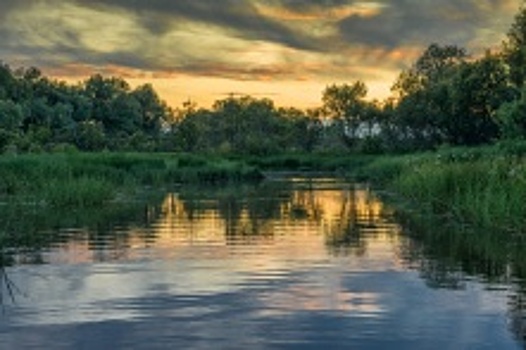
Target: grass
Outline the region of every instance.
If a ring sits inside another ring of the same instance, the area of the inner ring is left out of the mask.
[[[526,231],[526,170],[525,153],[522,147],[506,145],[498,145],[493,147],[475,148],[460,148],[444,149],[434,153],[428,153],[415,155],[377,158],[361,169],[358,173],[402,196],[422,209],[432,213],[452,218],[458,222],[467,223],[481,230],[518,233]]]
[[[490,284],[510,283],[514,277],[526,277],[526,261],[524,257],[526,242],[526,142],[510,142],[487,147],[469,148],[446,148],[433,152],[409,155],[376,157],[362,167],[350,173],[356,178],[367,179],[381,189],[384,196],[396,209],[396,215],[406,234],[411,236],[411,248],[403,251],[405,260],[415,265],[427,283],[434,287],[462,288],[463,278],[459,271],[485,280]]]
[[[287,171],[310,172],[341,172],[359,168],[370,162],[372,156],[352,154],[336,154],[317,153],[313,154],[282,154],[264,157],[248,157],[243,159],[249,164],[265,171]]]
[[[23,201],[54,206],[95,206],[117,198],[123,194],[130,193],[142,186],[162,186],[180,183],[204,183],[235,182],[258,179],[263,175],[256,168],[240,161],[210,158],[190,155],[123,153],[100,153],[94,154],[75,153],[69,154],[12,155],[0,156],[0,201]]]
[[[95,206],[113,199],[116,194],[113,192],[114,184],[107,180],[94,178],[83,176],[71,181],[63,182],[59,180],[51,180],[47,183],[42,192],[42,198],[46,203],[55,207],[80,207]]]
[[[0,209],[4,228],[0,232],[0,247],[3,241],[21,240],[15,245],[36,247],[48,245],[46,235],[33,234],[38,224],[25,227],[19,223],[32,221],[24,218],[28,211],[34,211],[38,220],[48,220],[49,214],[38,216],[40,212],[53,212],[55,208],[82,208],[76,213],[103,212],[97,207],[108,202],[120,207],[115,201],[145,186],[169,186],[173,184],[187,184],[183,189],[202,183],[233,184],[236,189],[243,182],[261,179],[262,173],[267,171],[330,172],[337,174],[352,174],[354,178],[369,180],[382,189],[387,189],[403,202],[399,215],[408,232],[421,242],[426,256],[438,256],[442,262],[450,263],[451,272],[460,267],[471,274],[498,278],[511,258],[514,262],[514,269],[526,271],[526,266],[522,260],[526,222],[526,143],[511,142],[488,147],[470,148],[450,148],[428,153],[394,156],[372,156],[317,154],[285,154],[261,158],[234,156],[223,157],[185,154],[155,154],[125,153],[12,155],[0,156],[0,202],[14,203],[13,207],[5,205]],[[231,197],[227,190],[229,186],[219,186],[226,200]],[[10,207],[13,211],[12,215],[5,214]],[[142,208],[135,211],[141,215]],[[28,207],[27,202],[36,204]],[[259,210],[260,204],[252,209]]]
[[[367,179],[380,186],[397,193],[419,206],[439,215],[446,215],[460,222],[467,222],[479,228],[502,231],[521,232],[526,229],[526,166],[526,143],[510,142],[493,146],[473,148],[448,148],[431,153],[397,156],[380,156],[313,154],[284,154],[266,157],[214,156],[183,154],[105,153],[80,153],[1,156],[0,161],[0,201],[18,200],[52,206],[66,206],[87,207],[114,200],[143,186],[164,186],[179,183],[234,183],[262,179],[262,172],[284,171],[348,173],[359,179]]]

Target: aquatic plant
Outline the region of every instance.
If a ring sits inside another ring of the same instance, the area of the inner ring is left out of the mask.
[[[406,198],[421,208],[426,207],[436,214],[446,214],[458,221],[467,223],[481,229],[511,232],[522,232],[526,227],[526,203],[524,199],[526,195],[526,166],[522,157],[496,146],[483,148],[460,148],[446,149],[436,152],[407,156],[385,157],[378,158],[363,168],[359,174],[365,174],[374,182],[383,183],[390,189]]]
[[[0,199],[24,197],[27,202],[58,206],[93,206],[117,198],[120,194],[131,192],[142,186],[165,186],[177,183],[208,182],[234,182],[246,180],[260,179],[262,175],[255,166],[246,165],[243,161],[208,158],[190,155],[165,154],[117,153],[71,153],[69,154],[52,154],[0,156],[0,165]]]

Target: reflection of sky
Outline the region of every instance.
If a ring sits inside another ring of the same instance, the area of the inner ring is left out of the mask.
[[[151,226],[157,239],[141,243],[141,228],[121,247],[129,247],[119,260],[98,263],[97,254],[88,252],[88,245],[78,240],[57,258],[58,264],[14,267],[8,271],[12,279],[28,297],[18,296],[18,306],[8,308],[0,325],[0,344],[7,349],[30,348],[167,348],[181,347],[200,348],[291,348],[313,344],[313,348],[327,347],[408,348],[442,349],[473,348],[503,349],[516,347],[506,329],[506,292],[487,292],[477,282],[467,282],[464,290],[430,290],[415,272],[405,270],[399,260],[398,250],[402,239],[395,226],[390,226],[380,215],[382,205],[363,190],[353,193],[344,190],[329,189],[310,193],[292,192],[292,201],[282,204],[279,218],[270,219],[259,236],[239,236],[236,243],[224,236],[226,225],[214,209],[202,209],[191,223],[178,196],[167,197],[159,220]],[[368,223],[364,231],[365,253],[333,255],[326,244],[327,235],[335,234],[334,227],[341,227]],[[300,217],[290,215],[290,208],[302,203],[309,215]],[[253,223],[244,210],[237,225],[249,227]],[[81,258],[77,261],[70,255],[71,251]],[[322,213],[315,220],[313,210]]]
[[[306,268],[288,272],[271,271],[266,275],[260,272],[253,276],[247,276],[247,272],[229,271],[229,264],[195,261],[189,262],[149,262],[145,264],[129,263],[103,266],[41,267],[38,272],[54,277],[47,279],[27,278],[27,270],[13,271],[14,277],[22,288],[31,292],[30,300],[19,299],[19,309],[11,309],[3,316],[6,322],[0,326],[0,340],[6,349],[27,348],[19,346],[33,343],[46,348],[103,348],[109,344],[147,349],[169,344],[198,348],[242,348],[246,346],[268,348],[273,346],[309,342],[320,345],[376,348],[377,347],[441,349],[473,348],[502,349],[515,347],[506,331],[504,314],[505,292],[490,293],[475,284],[463,291],[433,290],[426,288],[416,274],[399,271],[348,271],[345,261],[336,262],[334,266]]]

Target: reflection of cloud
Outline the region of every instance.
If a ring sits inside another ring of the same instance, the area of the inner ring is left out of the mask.
[[[382,204],[363,187],[351,192],[332,183],[309,187],[310,183],[298,182],[276,194],[264,187],[252,187],[242,194],[236,189],[221,189],[219,194],[202,189],[187,192],[186,196],[174,194],[167,195],[162,205],[149,206],[144,212],[144,225],[132,220],[134,228],[126,229],[126,223],[119,220],[120,229],[104,235],[90,235],[89,229],[59,232],[62,240],[72,239],[59,250],[50,249],[44,255],[52,260],[70,254],[83,264],[22,266],[10,270],[13,279],[30,298],[21,301],[20,307],[3,315],[6,321],[0,325],[0,341],[6,348],[151,348],[171,346],[185,348],[239,347],[251,349],[297,345],[301,342],[312,342],[314,347],[386,347],[387,342],[406,348],[464,348],[468,347],[513,348],[517,346],[506,332],[504,314],[511,290],[490,291],[487,284],[477,283],[478,278],[466,280],[466,291],[434,290],[426,287],[417,272],[397,267],[400,263],[396,253],[401,247],[401,238],[394,225],[381,221]],[[367,241],[367,255],[331,256],[325,246],[323,224],[329,220],[336,220],[342,213],[356,218],[359,222],[380,224],[379,230],[361,230],[362,238]],[[89,252],[94,248],[105,249],[128,260],[91,264],[102,256]],[[251,217],[249,208],[267,203],[270,197],[275,198],[272,215]],[[512,320],[515,332],[521,332],[522,300],[513,301]],[[230,238],[225,235],[229,219],[234,219],[238,235]],[[262,225],[261,235],[251,235],[256,220]],[[289,202],[295,207],[308,215],[291,215]],[[221,203],[240,209],[221,213]]]
[[[341,220],[339,216],[356,212],[360,220],[381,222],[381,204],[364,189],[350,191],[347,185],[340,188],[329,182],[329,187],[314,189],[300,186],[285,196],[275,196],[278,207],[273,216],[264,219],[251,214],[249,200],[255,200],[255,205],[263,199],[268,200],[268,190],[254,197],[233,196],[231,201],[223,201],[219,196],[187,197],[169,193],[160,207],[151,207],[143,213],[149,227],[122,228],[113,234],[105,236],[106,241],[95,245],[88,229],[68,231],[72,239],[60,245],[56,252],[48,254],[49,261],[56,263],[80,264],[79,268],[84,274],[71,279],[66,276],[54,276],[61,289],[53,292],[60,296],[70,288],[80,288],[65,306],[79,305],[92,311],[87,315],[81,309],[50,315],[44,305],[40,313],[25,321],[34,324],[66,324],[72,322],[98,322],[104,320],[129,320],[147,316],[146,311],[131,305],[123,309],[120,304],[115,305],[111,300],[125,300],[148,294],[151,284],[164,285],[169,293],[176,295],[209,296],[239,292],[245,286],[255,284],[272,284],[253,298],[265,311],[263,316],[289,315],[302,310],[346,313],[359,317],[376,317],[385,311],[378,295],[363,291],[350,291],[344,284],[349,275],[327,265],[328,253],[325,243],[325,225]],[[377,235],[366,236],[373,258],[369,258],[371,271],[393,269],[396,245],[392,232],[382,231]],[[149,269],[140,273],[134,268],[117,272],[116,265],[103,263],[128,260],[132,266],[136,260],[149,265]],[[363,261],[349,260],[345,265],[345,270],[361,270]],[[292,207],[301,207],[307,215],[302,217],[291,215]],[[227,212],[221,205],[234,206],[240,210]],[[101,265],[91,266],[89,262],[97,262]],[[52,306],[57,308],[55,299]],[[353,206],[349,208],[351,197]]]
[[[276,270],[286,269],[280,264],[290,256],[307,262],[327,255],[326,238],[330,235],[345,231],[348,225],[359,224],[372,230],[377,223],[377,229],[372,236],[369,231],[362,239],[369,240],[373,249],[384,252],[392,252],[394,225],[389,226],[382,217],[383,205],[365,189],[338,188],[332,183],[329,188],[299,188],[290,192],[290,199],[284,201],[281,197],[267,200],[271,209],[275,204],[278,208],[271,216],[262,209],[257,211],[259,197],[254,198],[255,203],[249,204],[246,198],[236,197],[226,202],[214,197],[206,199],[192,198],[183,199],[177,194],[168,194],[161,207],[148,214],[148,228],[135,227],[127,229],[123,228],[115,236],[110,236],[99,246],[89,241],[91,236],[88,230],[68,231],[74,239],[61,245],[60,254],[49,256],[56,261],[64,261],[82,263],[90,261],[105,261],[113,259],[141,259],[144,255],[163,258],[176,258],[180,256],[192,259],[207,258],[212,259],[249,258],[243,264],[252,267],[258,266],[264,270],[268,268]],[[389,259],[388,255],[382,255],[382,259]],[[234,211],[228,209],[233,206],[238,209]]]
[[[335,290],[333,285],[324,284],[323,286],[308,285],[306,286],[294,285],[288,288],[280,290],[274,293],[270,293],[264,296],[262,300],[266,305],[266,314],[274,316],[304,311],[339,312],[345,312],[351,314],[356,317],[373,317],[386,311],[380,303],[379,296],[371,293],[356,293],[340,289]]]

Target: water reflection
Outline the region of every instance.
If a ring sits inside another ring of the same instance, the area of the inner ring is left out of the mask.
[[[492,347],[513,348],[515,344],[500,322],[508,321],[507,327],[521,340],[524,335],[524,291],[519,260],[492,252],[490,240],[460,238],[437,223],[426,229],[409,226],[404,232],[393,220],[393,213],[365,186],[329,179],[309,179],[297,178],[245,186],[203,187],[184,186],[168,193],[147,193],[131,203],[113,203],[102,210],[57,212],[16,207],[0,212],[0,219],[9,235],[4,241],[8,280],[31,298],[6,318],[13,327],[0,327],[0,343],[10,345],[10,337],[22,339],[53,348],[74,348],[83,337],[81,328],[91,327],[96,334],[109,325],[119,347],[154,348],[164,340],[181,347],[195,346],[198,338],[200,347],[257,348],[287,348],[287,340],[315,346],[399,348]],[[64,347],[45,337],[48,328],[63,335]],[[94,336],[81,346],[101,348]],[[51,279],[30,278],[35,271]],[[486,333],[480,329],[493,329]]]
[[[161,196],[150,196],[148,200],[110,206],[103,211],[61,213],[25,212],[20,226],[13,225],[20,237],[25,237],[12,252],[10,264],[18,265],[33,264],[79,264],[124,261],[169,261],[174,259],[193,261],[211,260],[223,264],[233,260],[236,265],[231,270],[265,280],[286,275],[292,267],[301,270],[303,265],[327,269],[327,253],[334,256],[362,256],[370,245],[374,245],[376,259],[384,265],[391,264],[381,254],[393,250],[390,240],[396,239],[395,225],[389,223],[383,214],[383,204],[371,194],[367,187],[350,184],[332,179],[293,179],[263,183],[259,185],[203,188],[187,186]],[[315,310],[323,305],[340,311],[358,307],[354,301],[359,300],[362,308],[365,304],[361,301],[373,299],[344,291],[328,291],[334,298],[328,303],[325,291],[327,280],[311,282],[308,286],[294,284],[276,293],[267,293],[262,300],[282,309],[290,308],[294,304],[286,301],[285,295],[295,295],[298,307],[308,308],[309,302]],[[330,284],[339,290],[341,282],[335,276]],[[232,274],[225,274],[224,279],[235,280]],[[202,276],[207,286],[211,276]]]
[[[298,235],[315,235],[334,254],[351,254],[364,255],[368,241],[362,237],[375,235],[378,239],[386,239],[392,229],[383,217],[383,205],[364,187],[357,187],[330,179],[324,180],[293,179],[293,181],[270,182],[255,186],[213,188],[185,187],[162,196],[150,196],[147,200],[109,205],[103,210],[68,211],[62,212],[40,208],[14,207],[0,213],[0,219],[6,224],[5,231],[12,233],[4,244],[10,252],[8,265],[51,263],[78,263],[111,261],[141,258],[146,253],[156,255],[173,254],[176,250],[186,246],[244,246],[257,244],[267,246],[278,240],[292,240],[299,239]]]
[[[526,246],[522,235],[495,234],[478,230],[474,227],[462,226],[439,218],[426,216],[419,218],[412,216],[410,220],[406,214],[399,214],[398,219],[403,223],[405,235],[411,238],[404,241],[400,248],[400,257],[406,267],[417,270],[428,286],[432,288],[459,290],[466,290],[469,286],[471,281],[478,281],[483,283],[485,289],[497,292],[505,292],[508,296],[508,327],[517,339],[526,346],[526,261],[524,257]]]

